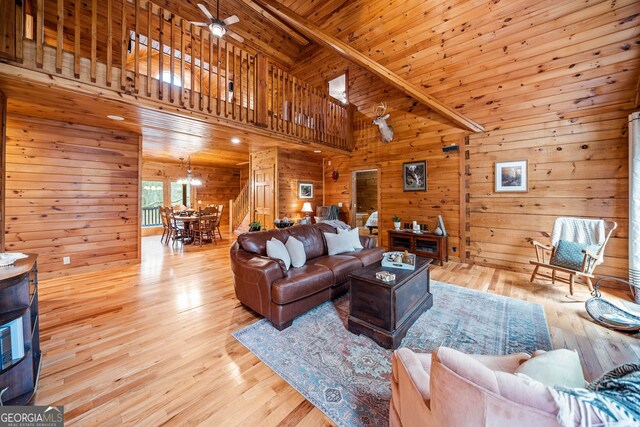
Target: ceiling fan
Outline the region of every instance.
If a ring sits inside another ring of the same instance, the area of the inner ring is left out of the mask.
[[[219,20],[219,0],[217,0],[216,18],[211,14],[203,3],[198,3],[198,6],[205,15],[210,21],[209,23],[203,22],[192,22],[193,25],[204,27],[208,27],[211,32],[215,37],[220,38],[226,34],[238,41],[242,43],[244,42],[244,38],[232,31],[226,29],[225,26],[231,25],[235,23],[239,22],[239,18],[235,15],[230,16],[223,20]]]

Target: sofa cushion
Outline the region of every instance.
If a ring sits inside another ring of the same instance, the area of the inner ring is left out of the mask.
[[[323,233],[324,235],[327,246],[327,255],[337,255],[342,253],[353,252],[354,250],[348,235],[344,234]]]
[[[287,249],[284,243],[274,237],[266,242],[267,256],[272,259],[276,260],[280,260],[284,262],[285,267],[285,271],[290,269],[291,262],[291,258]]]
[[[348,279],[348,274],[352,272],[360,269],[362,265],[360,260],[351,256],[343,255],[335,255],[331,256],[323,256],[307,262],[307,266],[310,264],[327,267],[333,274],[334,286]]]
[[[312,225],[298,225],[289,228],[289,234],[303,243],[307,260],[309,260],[326,254],[326,249],[323,237],[321,231],[316,227]]]
[[[333,276],[332,271],[321,265],[310,265],[308,264],[302,267],[290,269],[286,278],[280,279],[273,282],[271,290],[272,301],[277,304],[287,304],[307,297],[323,290],[331,287],[333,283]]]
[[[250,232],[244,233],[238,236],[237,241],[241,248],[245,251],[263,256],[267,256],[266,247],[266,242],[274,237],[284,243],[286,242],[289,236],[289,231],[286,229],[278,229],[276,230],[254,232]]]
[[[564,349],[559,349],[548,352],[535,353],[533,357],[521,364],[514,373],[523,374],[550,387],[557,385],[573,388],[584,388],[586,383],[578,355],[575,351]]]
[[[291,263],[292,267],[298,268],[304,266],[306,262],[306,255],[303,243],[294,237],[290,236],[287,241],[285,245],[291,259]]]
[[[348,253],[348,255],[359,259],[364,267],[368,266],[377,262],[381,261],[386,248],[377,247],[375,248],[367,248]]]
[[[349,230],[337,229],[338,233],[338,235],[344,235],[348,236],[349,239],[351,244],[352,245],[354,250],[362,249],[363,247],[359,237],[359,231],[357,228],[353,228],[355,229]]]

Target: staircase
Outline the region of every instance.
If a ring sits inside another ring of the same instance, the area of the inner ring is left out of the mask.
[[[248,184],[247,182],[236,198],[229,201],[230,229],[230,234],[240,230],[244,231],[248,231],[249,217],[249,197],[250,193]]]

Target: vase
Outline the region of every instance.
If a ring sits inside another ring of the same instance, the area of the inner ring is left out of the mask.
[[[396,231],[400,230],[401,222],[394,222],[394,226]]]

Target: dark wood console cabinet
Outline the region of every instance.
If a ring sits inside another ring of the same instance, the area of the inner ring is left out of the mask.
[[[439,261],[442,266],[448,259],[448,243],[447,236],[439,236],[433,233],[424,232],[420,234],[409,231],[404,231],[388,230],[388,245],[389,251],[403,251],[407,250],[411,253],[424,257]]]
[[[0,267],[0,351],[0,398],[4,405],[26,405],[32,400],[36,390],[41,366],[41,356],[39,336],[38,288],[37,273],[37,255],[30,254],[27,258],[17,260],[12,266]]]

